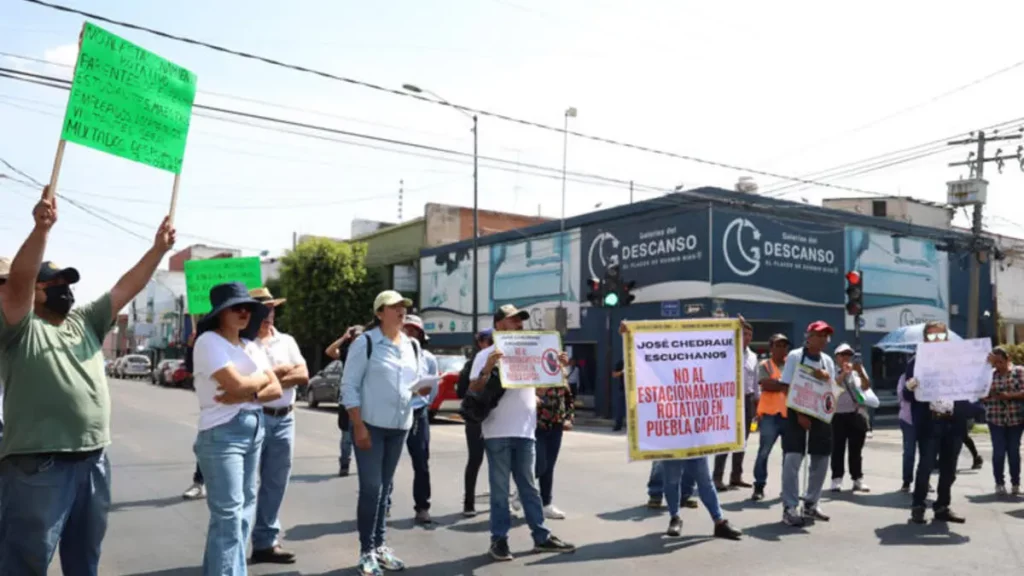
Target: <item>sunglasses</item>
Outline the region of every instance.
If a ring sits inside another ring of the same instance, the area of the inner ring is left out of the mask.
[[[928,342],[942,341],[946,341],[948,338],[948,332],[941,332],[939,333],[932,333],[926,334],[926,338]]]
[[[251,312],[251,310],[249,306],[245,304],[237,304],[230,307],[230,311],[241,314],[243,313],[247,314]]]

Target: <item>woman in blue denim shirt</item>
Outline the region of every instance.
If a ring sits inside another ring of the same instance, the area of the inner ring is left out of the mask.
[[[390,290],[379,293],[373,306],[378,322],[377,326],[355,339],[350,346],[342,377],[342,397],[349,414],[354,438],[359,484],[357,519],[360,543],[359,574],[363,576],[380,576],[383,570],[402,570],[405,566],[386,545],[386,510],[395,472],[408,432],[412,426],[414,394],[428,395],[433,387],[414,388],[421,375],[421,351],[417,342],[402,332],[407,309],[413,302]]]
[[[264,432],[262,407],[260,403],[280,398],[283,390],[263,350],[251,341],[257,328],[270,311],[263,304],[250,297],[245,286],[239,282],[214,286],[210,292],[212,311],[198,323],[198,334],[194,347],[194,385],[200,405],[199,428],[194,449],[207,486],[207,500],[210,516],[202,573],[206,576],[235,576],[247,574],[246,548],[250,535],[257,497],[258,467]]]

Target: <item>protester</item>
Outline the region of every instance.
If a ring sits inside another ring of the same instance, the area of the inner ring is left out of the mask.
[[[662,508],[664,495],[664,479],[662,471],[661,460],[653,460],[647,486],[648,497],[647,508],[654,510],[658,510]],[[696,509],[698,505],[695,499],[692,498],[692,490],[687,492],[681,484],[681,507]],[[683,496],[682,492],[686,492]]]
[[[275,299],[269,290],[264,287],[249,291],[249,295],[267,307],[266,317],[261,324],[254,342],[266,355],[283,391],[281,398],[263,403],[263,414],[265,426],[264,440],[260,454],[259,489],[253,533],[251,563],[291,564],[295,562],[295,554],[282,548],[278,539],[281,531],[279,513],[291,473],[295,437],[295,418],[293,412],[297,386],[308,385],[309,375],[306,362],[294,338],[277,330],[274,324],[278,307],[285,303],[286,299]]]
[[[414,474],[413,488],[415,521],[420,524],[432,524],[430,513],[431,483],[429,466],[430,444],[430,420],[429,407],[438,390],[435,386],[429,396],[416,396],[413,400],[413,424],[406,441],[406,445],[412,462]],[[439,376],[439,366],[436,357],[425,348],[429,339],[425,332],[422,320],[416,315],[407,315],[403,327],[405,334],[420,344],[421,376]]]
[[[339,386],[338,403],[338,426],[340,434],[339,455],[339,477],[347,477],[350,472],[350,466],[353,447],[351,423],[343,402],[341,386]],[[364,332],[364,327],[360,325],[349,326],[343,336],[329,346],[325,351],[326,355],[335,360],[341,360],[343,364],[347,361],[347,355],[353,340]]]
[[[788,386],[781,381],[782,370],[791,345],[789,339],[783,334],[774,334],[769,340],[770,357],[759,364],[756,378],[761,389],[761,394],[757,404],[756,414],[758,419],[759,445],[754,467],[754,490],[751,498],[754,502],[763,500],[768,474],[768,462],[771,452],[777,441],[783,434],[786,427]]]
[[[502,391],[497,403],[482,422],[482,429],[489,468],[491,545],[489,555],[496,561],[509,561],[513,559],[508,543],[508,533],[511,527],[509,507],[510,476],[515,478],[525,517],[533,537],[536,552],[570,552],[576,550],[574,546],[557,538],[545,527],[543,507],[535,477],[534,465],[536,457],[535,438],[538,398],[531,388],[513,388]],[[470,392],[482,393],[496,378],[495,372],[504,353],[493,344],[477,353],[470,374]],[[494,315],[494,327],[496,331],[519,331],[530,314],[506,303]],[[558,358],[563,366],[568,365],[568,356],[563,351]]]
[[[111,467],[106,450],[110,443],[110,397],[101,345],[118,312],[142,290],[175,240],[175,231],[168,218],[161,222],[151,249],[105,294],[87,305],[77,307],[71,286],[80,280],[79,271],[43,261],[51,229],[59,219],[57,201],[46,188],[33,210],[34,226],[11,263],[0,305],[0,380],[4,385],[4,428],[0,454],[0,575],[44,574],[59,545],[62,571],[66,574],[97,575],[111,501]]]
[[[687,501],[696,486],[700,500],[709,513],[714,524],[713,537],[739,541],[742,533],[730,525],[721,508],[717,489],[713,480],[707,457],[701,456],[693,458],[665,460],[661,461],[661,471],[663,478],[666,503],[670,517],[667,536],[677,537],[681,535],[683,523],[679,514],[681,501]]]
[[[386,514],[395,471],[408,433],[413,423],[413,394],[426,395],[433,391],[431,386],[416,388],[421,372],[419,343],[402,332],[407,310],[413,302],[392,289],[379,293],[372,304],[378,325],[355,339],[350,346],[342,377],[342,397],[351,421],[358,465],[359,491],[357,510],[357,522],[360,543],[359,574],[363,576],[379,576],[383,570],[403,570],[405,565],[386,544]]]
[[[758,383],[756,375],[758,362],[757,355],[749,348],[753,337],[753,328],[751,324],[741,317],[743,345],[744,350],[742,380],[744,399],[744,437],[748,438],[757,403]],[[716,490],[723,491],[733,488],[749,488],[753,486],[742,479],[743,467],[744,449],[731,454],[732,463],[729,484],[723,481],[726,464],[730,457],[729,453],[715,456],[713,477]]]
[[[1020,480],[1021,476],[1021,439],[1024,432],[1024,367],[1014,365],[1005,347],[997,347],[992,352],[990,360],[994,367],[989,395],[983,401],[992,444],[992,466],[996,494],[1003,496],[1007,493],[1005,484],[1004,463],[1008,459],[1013,496],[1021,496]]]
[[[467,444],[468,456],[464,476],[464,496],[463,517],[472,517],[476,515],[475,502],[475,491],[479,471],[484,459],[485,446],[482,432],[481,423],[470,419],[466,419],[464,429]],[[492,329],[486,329],[477,334],[475,341],[475,349],[473,355],[468,359],[460,373],[456,389],[459,400],[465,398],[469,388],[471,371],[476,353],[493,345]]]
[[[262,403],[282,398],[282,388],[265,352],[253,340],[269,310],[249,295],[243,283],[234,282],[214,286],[210,291],[211,311],[198,322],[194,353],[194,383],[200,407],[199,430],[194,449],[204,476],[210,517],[203,564],[203,575],[246,575],[246,550],[257,502],[260,457],[266,431]]]
[[[783,522],[791,526],[799,527],[816,520],[829,521],[819,503],[828,468],[832,447],[832,433],[831,424],[804,414],[790,413],[787,419],[782,441],[784,455],[782,477]],[[835,362],[823,351],[834,331],[825,321],[812,322],[807,328],[804,346],[790,352],[787,357],[780,380],[783,384],[791,385],[799,367],[805,366],[811,369],[815,378],[826,384],[846,377],[851,367],[847,364],[841,373],[837,373]],[[810,456],[809,472],[802,511],[798,510],[800,498],[800,471],[806,453]]]
[[[914,431],[911,410],[911,400],[904,396],[906,380],[905,375],[901,375],[897,384],[897,394],[899,401],[899,409],[898,416],[902,439],[902,481],[901,492],[910,493],[912,485],[916,452],[916,436]]]
[[[964,523],[965,519],[951,510],[951,489],[956,477],[956,467],[966,430],[966,424],[970,411],[970,403],[962,401],[952,402],[945,400],[930,402],[917,401],[915,391],[920,382],[914,376],[917,357],[908,362],[905,373],[906,382],[902,396],[911,403],[911,413],[916,440],[920,455],[913,493],[911,523],[926,524],[925,515],[930,476],[938,458],[939,475],[936,499],[933,504],[934,517],[936,521],[957,523]],[[948,330],[945,322],[929,321],[924,326],[924,344],[948,341]]]
[[[537,427],[535,432],[536,446],[536,457],[535,474],[539,487],[545,517],[549,519],[564,519],[566,514],[553,504],[553,490],[554,474],[562,442],[563,432],[572,429],[575,415],[574,397],[569,384],[565,386],[537,389]],[[570,362],[571,369],[579,369]]]
[[[842,367],[849,366],[849,375],[839,384],[843,389],[836,402],[836,410],[832,420],[833,438],[833,448],[831,457],[832,479],[831,491],[840,491],[845,470],[843,461],[847,448],[849,449],[849,471],[853,482],[852,490],[856,492],[869,492],[870,490],[863,480],[863,450],[869,426],[868,416],[864,407],[858,401],[864,391],[870,390],[870,380],[861,362],[855,357],[853,348],[848,344],[842,343],[835,350],[835,362]]]

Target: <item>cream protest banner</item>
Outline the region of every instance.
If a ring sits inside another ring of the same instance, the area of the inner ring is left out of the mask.
[[[987,359],[991,350],[991,342],[987,337],[958,341],[932,342],[918,344],[914,370],[914,377],[919,381],[919,387],[914,391],[916,399],[923,402],[943,401],[974,401],[989,395],[993,370]]]
[[[565,386],[565,380],[559,356],[562,352],[562,345],[560,333],[553,331],[515,331],[511,332],[493,332],[495,347],[504,353],[499,365],[499,375],[503,388],[537,388]]]
[[[745,419],[742,382],[741,325],[736,319],[692,319],[688,320],[624,322],[626,330],[623,335],[624,363],[628,412],[629,457],[631,461],[692,458],[743,450],[745,441],[744,426]]]
[[[842,390],[831,377],[828,381],[820,380],[814,376],[815,368],[801,364],[794,371],[787,398],[787,408],[830,424],[835,411],[837,399]]]

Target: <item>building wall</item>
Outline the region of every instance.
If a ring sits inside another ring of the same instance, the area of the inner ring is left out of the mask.
[[[425,207],[425,218],[427,223],[426,234],[422,247],[434,247],[473,238],[473,209],[463,207],[428,203]],[[542,217],[478,210],[478,228],[480,237],[530,226],[551,220]]]
[[[175,272],[184,272],[184,261],[195,259],[207,259],[217,257],[222,257],[233,258],[241,256],[241,250],[219,247],[214,247],[199,244],[188,247],[170,256],[168,266],[169,270]]]
[[[874,216],[873,207],[875,202],[885,202],[887,219],[938,228],[950,228],[952,221],[952,213],[949,209],[942,206],[926,204],[907,198],[869,198],[850,198],[826,199],[821,203],[824,207],[853,212],[869,216]]]

